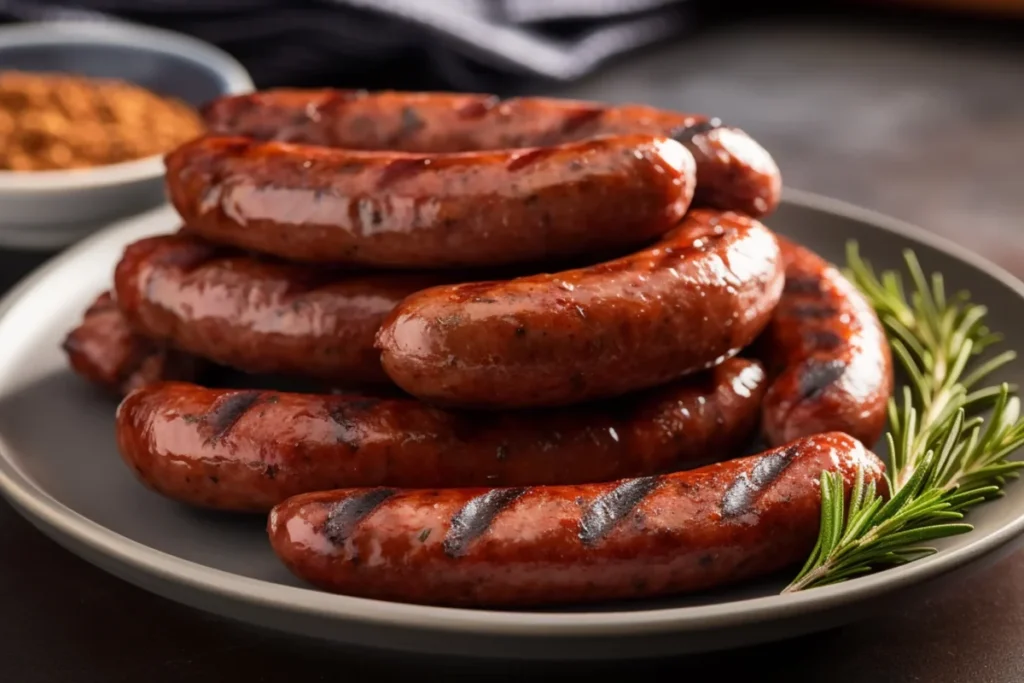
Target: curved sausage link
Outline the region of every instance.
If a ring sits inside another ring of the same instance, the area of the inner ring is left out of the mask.
[[[893,390],[894,379],[890,346],[875,311],[853,284],[835,267],[807,249],[779,236],[786,272],[785,290],[771,320],[758,344],[772,380],[764,401],[762,428],[770,444],[785,443],[801,436],[828,431],[845,431],[871,447],[879,439],[886,423],[886,407]]]
[[[124,396],[135,389],[166,380],[193,381],[205,367],[201,360],[174,350],[139,335],[132,330],[118,308],[110,292],[103,292],[85,311],[81,323],[67,334],[62,344],[72,370],[94,385],[115,396]]]
[[[445,281],[434,276],[407,274],[384,276],[340,277],[339,273],[254,258],[223,250],[196,237],[180,234],[147,237],[128,246],[114,272],[118,303],[131,327],[145,336],[225,366],[247,372],[292,375],[354,383],[379,383],[388,381],[373,345],[375,334],[385,315],[403,298],[416,290]]]
[[[679,227],[653,246],[632,255],[587,268],[508,280],[433,287],[408,296],[387,316],[376,338],[383,366],[395,383],[411,394],[434,404],[486,409],[493,408],[562,405],[618,395],[664,383],[719,363],[749,345],[767,324],[783,288],[783,267],[775,236],[756,220],[736,213],[697,209],[690,211]]]
[[[361,597],[415,603],[469,607],[524,607],[670,595],[731,584],[775,571],[803,560],[812,549],[820,526],[820,474],[826,469],[840,472],[848,491],[860,466],[867,482],[877,482],[884,490],[883,463],[854,439],[840,432],[807,437],[762,453],[683,472],[586,485],[422,490],[383,488],[345,489],[297,496],[275,507],[268,520],[268,534],[275,553],[296,576],[323,590]]]
[[[553,145],[598,136],[643,133],[672,137],[687,146],[696,160],[697,187],[695,201],[699,205],[742,212],[759,218],[774,211],[780,200],[782,182],[778,166],[768,152],[741,130],[704,115],[681,113],[635,104],[608,105],[600,102],[530,97],[503,100],[484,94],[414,93],[385,91],[279,89],[222,98],[207,106],[203,115],[214,133],[355,149],[388,149],[419,153],[515,148]]]
[[[211,389],[173,382],[135,392],[123,401],[117,413],[117,439],[123,458],[146,485],[172,499],[192,505],[222,510],[265,512],[294,494],[345,487],[394,486],[416,488],[558,484],[602,481],[698,465],[739,453],[757,426],[766,378],[759,363],[733,358],[710,371],[651,392],[604,404],[531,414],[526,412],[480,416],[440,410],[414,400]]]
[[[240,137],[203,138],[181,146],[166,156],[169,195],[189,230],[218,242],[305,262],[355,263],[377,267],[440,268],[514,264],[636,246],[659,236],[675,225],[689,207],[695,184],[694,157],[678,142],[644,135],[591,140],[540,149],[416,155],[396,152],[371,152],[257,141]]]

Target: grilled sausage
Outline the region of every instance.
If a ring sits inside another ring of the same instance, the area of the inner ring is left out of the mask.
[[[376,338],[384,369],[397,385],[419,398],[439,405],[487,408],[561,405],[614,396],[660,384],[714,365],[750,344],[766,325],[782,292],[784,272],[775,236],[756,220],[731,212],[696,209],[689,212],[681,225],[652,247],[623,258],[587,268],[500,281],[433,287],[408,296],[387,316]]]
[[[168,383],[136,392],[124,399],[117,413],[117,439],[123,458],[146,485],[172,499],[199,507],[246,512],[264,512],[294,494],[338,488],[385,486],[410,487],[509,486],[595,482],[695,466],[739,453],[758,424],[766,377],[759,363],[733,358],[707,372],[652,391],[603,404],[532,414],[525,412],[479,416],[436,409],[415,400],[256,391],[207,389],[184,383]]]
[[[377,487],[302,494],[275,507],[268,518],[268,533],[275,553],[296,576],[323,590],[367,598],[461,607],[523,607],[667,595],[727,585],[778,570],[802,560],[812,550],[819,527],[820,505],[819,477],[824,470],[839,471],[848,490],[861,467],[866,480],[884,488],[883,463],[851,436],[836,432],[804,438],[763,453],[683,472],[586,485],[418,490]]]
[[[345,150],[229,137],[199,139],[176,149],[166,157],[169,197],[190,231],[214,241],[299,261],[361,264],[375,267],[442,268],[529,263],[544,258],[576,255],[636,246],[659,236],[675,225],[689,207],[695,183],[694,157],[680,144],[667,139],[641,135],[599,139],[546,148],[426,155]]]
[[[196,237],[180,234],[146,237],[128,246],[114,272],[117,302],[132,328],[148,337],[231,368],[247,372],[302,376],[323,380],[373,384],[387,381],[374,346],[374,336],[383,318],[406,294],[442,281],[435,277],[416,274],[340,278],[336,272],[258,259],[223,250]]]
[[[697,187],[695,201],[699,205],[742,212],[759,218],[775,210],[782,194],[780,171],[770,154],[743,131],[702,115],[673,112],[635,104],[611,105],[589,101],[541,98],[515,98],[502,101],[492,95],[324,90],[279,89],[222,98],[205,107],[204,116],[211,130],[219,134],[356,149],[395,150],[418,153],[452,152],[545,146],[586,139],[591,136],[642,133],[672,137],[687,146],[696,160]]]
[[[61,344],[73,371],[111,395],[121,397],[135,389],[165,380],[193,381],[203,369],[203,363],[194,357],[176,351],[137,334],[131,329],[118,308],[110,292],[104,292],[86,309],[81,323],[69,332]]]
[[[843,431],[871,446],[879,439],[886,423],[886,408],[894,383],[891,353],[884,331],[874,310],[853,284],[835,267],[805,248],[779,236],[786,276],[784,292],[769,324],[757,344],[772,381],[764,400],[762,430],[771,445],[785,443],[802,436],[827,431]]]

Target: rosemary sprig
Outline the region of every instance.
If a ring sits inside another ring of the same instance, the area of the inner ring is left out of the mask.
[[[893,353],[907,377],[908,385],[889,401],[887,442],[891,462],[885,476],[889,497],[884,497],[858,473],[846,504],[842,475],[828,470],[821,475],[822,512],[818,541],[800,572],[783,592],[792,592],[834,583],[927,556],[936,550],[921,543],[970,531],[974,527],[961,521],[970,507],[1000,496],[1007,480],[1017,476],[1024,463],[1007,460],[1024,442],[1024,425],[1015,388],[1007,384],[978,387],[985,378],[1016,357],[1010,350],[981,361],[978,356],[1002,338],[984,326],[986,308],[971,302],[966,291],[947,298],[941,274],[926,277],[913,251],[903,252],[912,287],[909,300],[898,272],[889,270],[877,277],[869,264],[860,257],[855,241],[847,244],[847,277],[861,290],[877,312],[887,332]],[[980,413],[992,409],[987,419]]]

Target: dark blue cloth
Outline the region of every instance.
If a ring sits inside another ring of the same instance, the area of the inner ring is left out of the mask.
[[[347,87],[441,88],[461,90],[498,89],[510,80],[531,78],[566,82],[586,75],[609,59],[682,33],[692,25],[692,0],[95,0],[51,2],[47,0],[0,0],[0,17],[13,21],[67,20],[136,22],[185,32],[215,44],[238,58],[252,74],[258,87],[320,85]]]

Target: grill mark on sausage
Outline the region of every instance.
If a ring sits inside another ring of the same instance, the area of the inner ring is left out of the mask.
[[[809,358],[798,368],[798,382],[799,400],[803,401],[816,396],[842,376],[847,367],[846,361],[839,359],[832,359],[824,360],[816,358]]]
[[[511,487],[491,490],[470,500],[454,515],[443,543],[444,552],[451,557],[458,557],[464,554],[471,543],[485,533],[499,514],[513,503],[527,491],[528,487]]]
[[[426,157],[418,157],[416,158],[399,159],[389,163],[383,170],[380,175],[376,184],[377,189],[382,190],[386,189],[399,180],[412,177],[424,171],[430,167],[430,160]]]
[[[594,545],[609,533],[619,523],[633,511],[636,507],[661,482],[661,476],[656,475],[645,477],[630,479],[594,499],[584,512],[580,519],[578,536],[585,545]]]
[[[721,513],[725,519],[743,515],[750,511],[757,499],[764,489],[777,479],[788,466],[799,454],[799,448],[795,446],[765,455],[759,459],[749,473],[740,473],[726,491],[721,502]]]
[[[307,106],[290,114],[285,121],[285,125],[298,126],[304,126],[319,119],[320,115],[321,107],[314,105],[307,105]],[[273,139],[273,134],[270,134],[270,138]],[[283,139],[288,139],[285,135]]]
[[[216,440],[226,435],[241,418],[259,400],[261,392],[254,390],[233,392],[219,400],[206,414],[203,419],[205,425],[209,432],[209,439]]]
[[[819,274],[804,273],[793,276],[786,275],[783,292],[786,294],[821,294],[823,282]]]
[[[823,319],[830,318],[838,314],[838,309],[834,306],[828,303],[822,302],[799,302],[791,304],[785,312],[795,317],[805,319]]]
[[[578,109],[567,115],[561,127],[561,135],[571,135],[583,127],[594,122],[603,116],[606,110],[604,107],[589,107]]]
[[[344,402],[338,402],[328,406],[327,413],[332,422],[337,426],[336,435],[337,441],[354,450],[359,448],[358,440],[354,438],[355,425],[354,421],[349,418]]]
[[[332,93],[326,98],[316,103],[311,103],[302,109],[307,121],[317,121],[323,118],[336,117],[341,116],[349,104],[369,97],[370,93],[366,90],[352,90]]]
[[[840,336],[829,330],[820,330],[813,329],[803,331],[801,337],[803,344],[815,350],[830,351],[840,347],[844,342]]]
[[[401,129],[399,135],[402,136],[409,135],[425,127],[425,122],[413,106],[404,106],[401,111]]]
[[[336,504],[329,513],[323,528],[324,536],[336,545],[341,545],[352,533],[361,521],[368,516],[383,503],[397,493],[396,489],[388,488],[378,488],[352,495]]]
[[[360,445],[357,426],[359,422],[355,416],[373,409],[380,401],[374,398],[363,398],[355,399],[338,397],[327,405],[327,415],[338,428],[337,435],[337,441],[357,451]]]
[[[500,98],[496,97],[490,97],[488,98],[474,101],[462,106],[457,110],[456,114],[459,119],[465,120],[478,119],[484,117],[496,106],[500,103]]]
[[[554,153],[554,148],[550,147],[539,147],[516,156],[508,163],[506,167],[509,172],[516,172],[545,158]]]
[[[685,145],[689,145],[695,137],[716,129],[722,127],[722,121],[715,117],[673,130],[669,135],[672,139]]]

